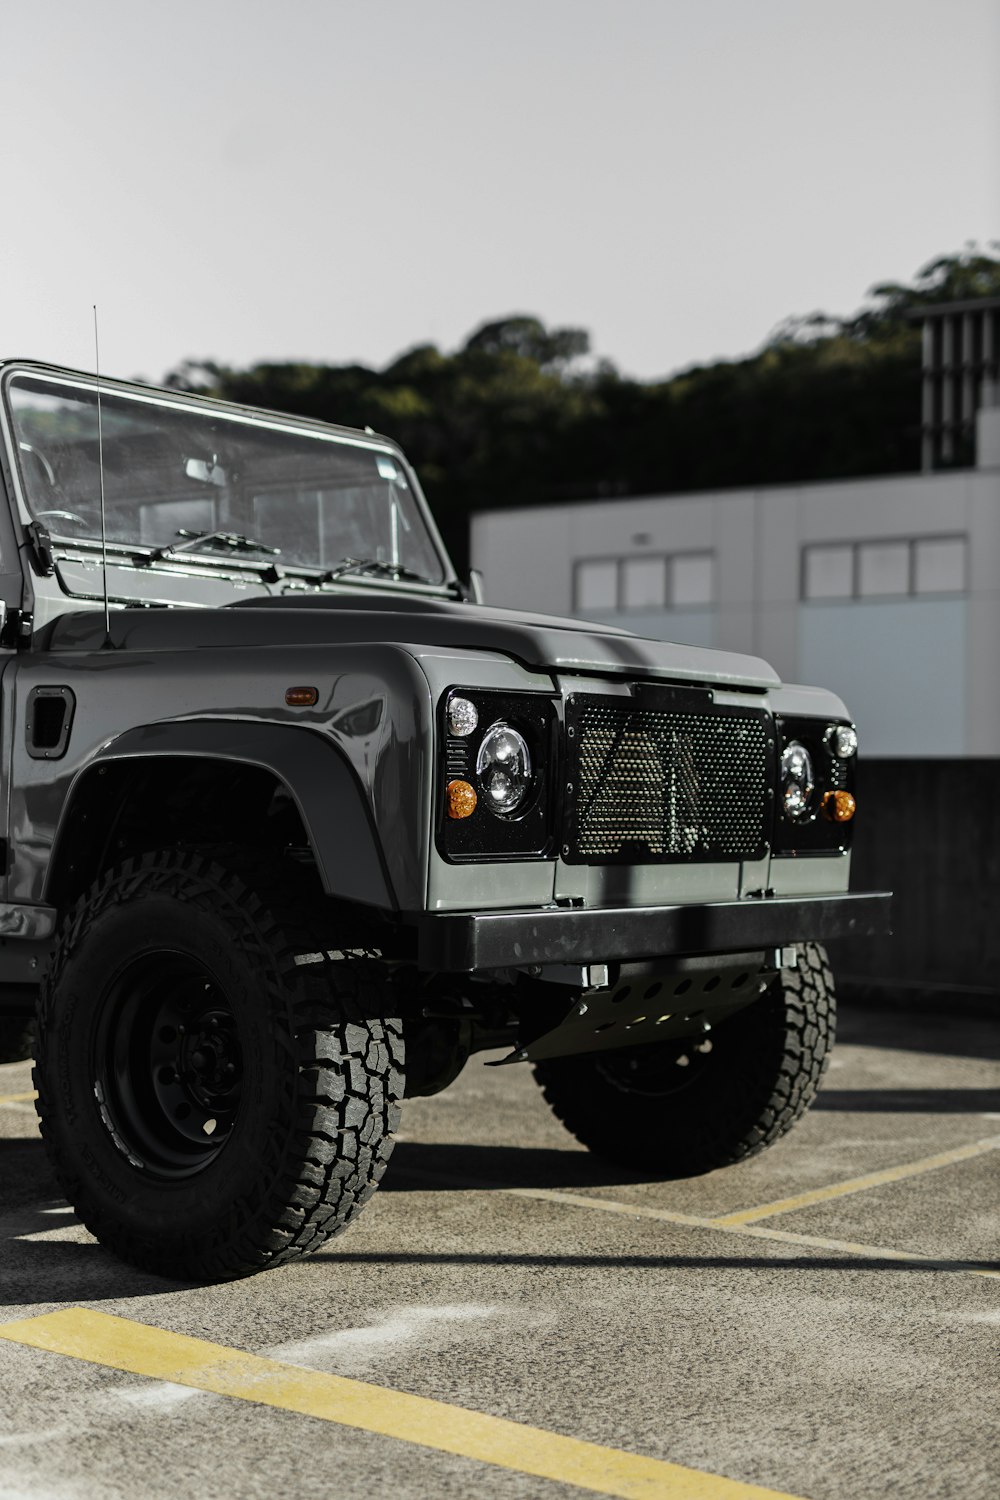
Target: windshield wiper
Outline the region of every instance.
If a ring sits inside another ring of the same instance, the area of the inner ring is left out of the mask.
[[[175,535],[187,539],[179,543],[170,543],[156,548],[142,559],[150,563],[169,558],[184,551],[195,550],[202,546],[219,545],[232,551],[264,553],[270,555],[280,555],[280,548],[276,548],[244,535],[220,530],[216,531],[196,532],[180,528]]]
[[[434,585],[434,580],[399,563],[390,563],[375,559],[361,559],[350,557],[344,557],[333,567],[325,571],[319,581],[324,582],[332,582],[343,576],[354,575],[385,577]]]

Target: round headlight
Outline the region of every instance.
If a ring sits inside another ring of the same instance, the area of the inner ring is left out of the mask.
[[[852,726],[838,725],[833,728],[830,733],[830,742],[834,755],[839,759],[848,760],[856,754],[858,747],[858,735]]]
[[[804,745],[793,740],[786,747],[781,758],[782,800],[784,815],[792,821],[801,821],[810,816],[812,799],[815,788],[814,774],[811,758]]]
[[[478,712],[475,705],[469,699],[456,695],[450,698],[447,709],[447,719],[449,732],[455,737],[463,737],[472,733],[478,725]]]
[[[481,743],[477,757],[476,770],[482,793],[482,804],[498,814],[514,813],[525,801],[531,788],[532,771],[530,754],[526,741],[520,733],[503,722],[496,722],[486,733]]]

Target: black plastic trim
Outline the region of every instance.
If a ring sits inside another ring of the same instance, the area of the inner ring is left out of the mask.
[[[372,813],[357,775],[339,750],[321,735],[306,728],[222,719],[174,721],[134,728],[104,748],[83,774],[120,759],[150,756],[188,756],[226,760],[261,766],[283,781],[297,805],[312,848],[325,892],[385,910],[393,910],[397,903]],[[59,867],[60,838],[49,865],[49,879]],[[71,803],[67,803],[59,834],[64,835]]]
[[[890,892],[849,894],[841,893],[795,898],[758,897],[711,904],[622,908],[553,908],[475,913],[438,913],[416,916],[419,968],[432,971],[467,972],[542,963],[584,963],[685,954],[703,954],[780,946],[799,941],[880,935],[890,930]]]
[[[436,847],[447,863],[460,864],[478,861],[543,860],[556,857],[553,804],[560,771],[559,724],[553,695],[535,691],[508,691],[453,685],[442,695],[438,709],[438,766],[436,780]],[[447,816],[447,783],[453,779],[467,780],[480,792],[475,767],[479,747],[490,726],[504,720],[525,737],[533,761],[534,787],[523,809],[506,818],[492,813],[481,800],[469,819],[453,820]],[[448,734],[447,706],[455,695],[470,699],[479,711],[479,724],[469,736],[459,737]]]
[[[27,752],[32,759],[53,760],[62,758],[66,753],[75,710],[76,700],[73,690],[66,686],[38,686],[31,689],[27,698],[25,729]],[[61,705],[62,711],[53,721],[53,726],[43,723],[44,705]],[[46,736],[51,733],[51,728],[55,726],[56,734],[49,740]]]
[[[777,717],[775,722],[779,738],[777,784],[772,842],[775,856],[816,854],[825,855],[850,850],[854,823],[831,823],[819,813],[819,807],[825,792],[840,789],[855,794],[857,756],[842,761],[835,757],[830,747],[829,730],[838,725],[855,727],[849,719],[791,715]],[[803,743],[813,758],[816,787],[809,816],[801,822],[793,822],[783,816],[781,809],[780,756],[789,743],[796,740]]]

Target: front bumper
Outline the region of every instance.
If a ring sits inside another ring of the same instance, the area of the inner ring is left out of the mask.
[[[721,903],[633,907],[550,907],[528,910],[427,914],[417,918],[418,966],[427,971],[466,972],[539,964],[576,964],[743,951],[779,947],[802,941],[879,935],[890,931],[890,892],[851,894],[838,893],[794,898],[755,897]]]

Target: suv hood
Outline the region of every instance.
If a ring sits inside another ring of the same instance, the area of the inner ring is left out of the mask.
[[[499,652],[532,669],[695,681],[768,689],[780,681],[769,664],[753,656],[647,639],[610,626],[403,593],[354,590],[336,594],[261,596],[218,608],[115,609],[110,618],[112,648],[141,651],[357,642],[393,643]],[[44,646],[51,650],[99,650],[105,640],[103,612],[91,609],[63,614],[45,630]]]

